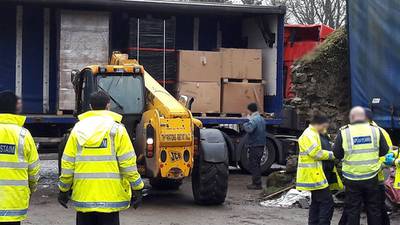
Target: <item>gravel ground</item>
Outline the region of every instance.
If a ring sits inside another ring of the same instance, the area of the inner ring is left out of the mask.
[[[121,212],[121,225],[133,224],[138,225],[201,225],[205,224],[210,225],[220,225],[224,224],[235,225],[261,225],[265,224],[274,225],[302,225],[307,224],[307,210],[298,208],[285,209],[277,208],[266,208],[259,205],[260,191],[247,191],[245,187],[251,178],[237,171],[231,171],[229,182],[229,192],[225,204],[218,206],[198,206],[193,203],[190,179],[185,182],[179,191],[169,192],[160,192],[152,191],[144,199],[142,207],[136,210],[132,209]],[[43,225],[55,225],[60,224],[67,225],[71,225],[75,224],[75,213],[72,208],[66,209],[58,205],[56,199],[58,191],[56,186],[57,174],[57,162],[53,160],[44,160],[42,163],[42,177],[40,181],[40,185],[37,192],[33,194],[29,214],[29,219],[22,224]],[[336,209],[332,224],[337,224],[339,218],[341,213],[341,209]],[[400,215],[395,215],[392,220],[392,224],[399,224],[400,220]],[[363,218],[363,224],[365,224],[365,218]]]

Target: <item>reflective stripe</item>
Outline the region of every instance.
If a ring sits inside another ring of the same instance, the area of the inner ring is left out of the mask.
[[[118,160],[116,159],[115,146],[115,138],[119,124],[115,123],[112,127],[110,131],[111,152],[112,154],[115,158],[114,160]]]
[[[78,142],[77,144],[77,155],[80,155],[82,151],[82,147]]]
[[[72,201],[72,202],[75,207],[84,208],[119,208],[128,207],[130,203],[129,201],[117,202],[84,202]]]
[[[129,152],[117,157],[119,162],[124,161],[131,158],[136,156],[135,152],[133,151],[135,150],[133,150]]]
[[[374,148],[378,149],[379,146],[378,145],[376,128],[372,126],[371,127],[371,128],[373,139]]]
[[[323,150],[322,150],[318,151],[318,152],[315,157],[316,159],[320,159],[323,158]]]
[[[132,182],[130,183],[132,188],[139,186],[142,182],[142,179],[140,178],[134,182]]]
[[[75,173],[74,175],[74,179],[120,179],[121,177],[119,173]]]
[[[319,165],[315,162],[316,163],[299,163],[298,166],[300,168],[317,168],[318,166]]]
[[[328,183],[327,182],[326,180],[325,180],[321,182],[311,183],[296,183],[296,186],[301,187],[313,188],[322,186]]]
[[[28,163],[24,162],[0,162],[0,168],[13,168],[26,169],[28,167]]]
[[[352,179],[364,179],[373,177],[377,175],[379,171],[373,172],[371,173],[358,175],[352,174],[342,171],[342,173],[345,178]]]
[[[71,157],[64,154],[63,153],[62,160],[63,160],[73,163],[75,162],[75,157]]]
[[[329,160],[333,160],[334,159],[334,155],[333,152],[329,151],[328,154],[329,154],[328,159]]]
[[[40,177],[40,174],[37,174],[33,176],[29,176],[29,181],[38,181]]]
[[[134,166],[126,167],[122,167],[121,166],[120,171],[124,173],[129,172],[137,171],[137,166],[136,165]]]
[[[9,216],[19,216],[26,215],[27,213],[27,209],[22,209],[24,210],[0,210],[0,216],[4,216],[2,217]]]
[[[18,148],[18,157],[21,162],[24,162],[24,149],[25,137],[27,132],[25,128],[21,128],[20,135],[19,133]]]
[[[348,154],[359,154],[372,153],[380,150],[373,148],[371,149],[366,149],[352,150],[348,151]]]
[[[352,141],[350,132],[350,128],[349,127],[345,129],[346,136],[347,142],[347,151],[351,151],[352,149]]]
[[[36,161],[28,165],[28,169],[31,170],[35,169],[39,164],[39,162],[41,161],[37,160]]]
[[[76,160],[77,162],[82,161],[115,161],[115,156],[109,155],[78,155],[76,158]]]
[[[378,163],[379,159],[372,159],[371,160],[367,160],[355,161],[351,161],[345,160],[342,162],[348,165],[368,165]]]
[[[70,188],[72,184],[68,184],[64,183],[61,181],[59,181],[58,184],[58,186],[65,189],[69,189]]]
[[[308,148],[305,152],[308,154],[315,149],[318,145],[314,143],[313,145]]]
[[[0,180],[0,186],[28,186],[28,181],[26,180]]]
[[[62,168],[61,174],[66,175],[71,175],[75,172],[74,171],[73,169],[68,169]]]

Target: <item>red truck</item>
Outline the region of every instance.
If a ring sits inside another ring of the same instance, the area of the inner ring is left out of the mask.
[[[315,48],[319,44],[325,40],[334,30],[330,27],[325,25],[304,25],[293,24],[289,25],[285,25],[284,36],[284,68],[285,80],[284,95],[285,99],[290,99],[295,97],[295,96],[292,90],[292,84],[291,67],[294,61],[300,58]]]

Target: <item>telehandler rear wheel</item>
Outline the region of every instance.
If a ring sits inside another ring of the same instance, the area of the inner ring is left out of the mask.
[[[181,185],[182,185],[183,181],[182,179],[178,180],[169,179],[157,178],[151,178],[150,181],[151,186],[155,189],[162,190],[178,190]]]

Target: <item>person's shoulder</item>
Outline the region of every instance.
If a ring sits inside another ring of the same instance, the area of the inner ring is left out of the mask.
[[[349,124],[345,125],[339,128],[339,131],[341,131],[346,129],[350,126],[348,125]]]

